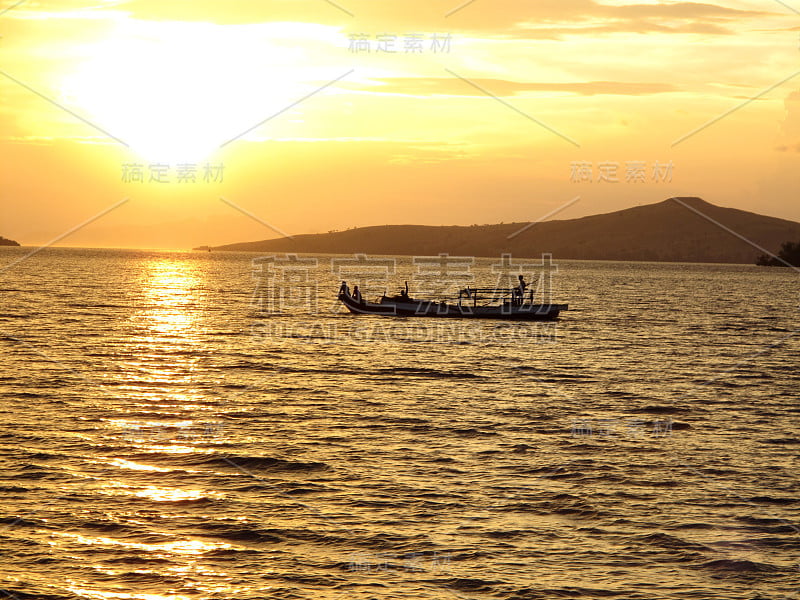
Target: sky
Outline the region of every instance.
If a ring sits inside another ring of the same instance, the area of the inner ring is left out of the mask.
[[[675,195],[699,196],[712,203],[800,221],[800,0],[678,2],[565,0],[169,0],[4,0],[0,17],[0,234],[31,246],[58,240],[58,245],[179,249],[384,224],[463,225],[573,218],[657,202]]]

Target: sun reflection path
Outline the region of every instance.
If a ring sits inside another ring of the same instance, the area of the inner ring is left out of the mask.
[[[209,488],[204,478],[195,476],[205,471],[190,468],[193,459],[218,452],[208,444],[215,433],[222,431],[219,423],[224,417],[224,399],[209,385],[201,364],[206,350],[204,340],[208,327],[205,311],[207,304],[207,263],[180,255],[163,255],[140,262],[136,288],[135,308],[126,327],[123,373],[110,375],[118,377],[113,412],[106,418],[110,431],[121,432],[119,453],[111,452],[94,460],[103,469],[102,494],[119,498],[121,505],[149,503],[163,514],[172,514],[172,506],[199,508],[207,502],[225,500],[225,494]],[[174,566],[196,577],[207,554],[239,549],[236,545],[198,540],[192,535],[173,534],[165,530],[158,541],[87,535],[69,532],[56,533],[50,542],[67,550],[81,546],[117,549],[169,560]],[[185,589],[132,591],[123,588],[76,581],[70,581],[72,592],[86,598],[138,600],[180,600]],[[223,592],[228,583],[223,574],[213,573],[210,581],[196,587],[204,592]],[[221,577],[220,590],[213,590]],[[191,454],[187,462],[180,457]]]
[[[233,544],[226,543],[184,539],[169,542],[153,543],[140,543],[107,537],[95,536],[86,536],[77,533],[57,531],[48,533],[52,538],[61,538],[77,544],[92,546],[112,546],[152,553],[164,552],[185,555],[198,556],[208,552],[220,550],[228,550],[236,548]]]
[[[155,334],[175,336],[188,334],[197,324],[197,315],[203,278],[196,264],[186,260],[176,259],[159,259],[151,261],[145,265],[146,274],[143,289],[143,300],[147,311],[144,315],[144,321]]]
[[[191,416],[191,420],[180,423],[172,423],[170,427],[188,430],[193,426],[194,416],[206,406],[208,398],[198,391],[193,375],[203,350],[202,337],[205,331],[202,314],[205,303],[205,264],[176,254],[160,256],[142,263],[137,304],[139,309],[131,318],[133,333],[126,341],[132,346],[128,352],[134,361],[128,364],[131,373],[119,388],[140,409],[164,408],[167,399],[171,408],[169,419]]]
[[[85,589],[78,587],[67,587],[68,591],[79,596],[95,600],[192,600],[190,596],[182,595],[174,595],[144,594],[139,593],[133,594],[122,592],[110,592]]]

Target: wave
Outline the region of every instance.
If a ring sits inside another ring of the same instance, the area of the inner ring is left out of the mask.
[[[726,572],[747,573],[755,573],[776,572],[781,571],[777,566],[746,560],[718,559],[703,564],[699,567],[710,570]]]
[[[784,445],[795,445],[800,444],[800,438],[770,438],[772,439],[759,440],[759,443],[765,444]]]
[[[769,533],[785,533],[790,534],[790,537],[772,537],[750,538],[743,540],[745,544],[770,548],[793,549],[800,549],[800,540],[796,535],[797,529],[789,524],[781,528],[776,528]]]
[[[27,472],[4,476],[7,479],[35,480],[48,479],[66,479],[70,477],[61,475],[53,471],[29,471]],[[27,465],[22,469],[32,469],[37,467],[33,465]]]
[[[246,527],[239,524],[216,523],[212,522],[204,524],[200,528],[200,535],[204,536],[211,535],[214,537],[232,541],[277,544],[285,541],[285,538],[275,534],[273,531],[264,529]]]
[[[606,589],[575,587],[562,587],[560,588],[545,588],[541,589],[527,588],[519,589],[504,595],[504,600],[551,600],[555,598],[587,598],[591,599],[604,598],[623,597],[627,599],[641,597],[628,591],[619,591]]]
[[[129,555],[116,558],[105,559],[104,563],[111,564],[139,565],[160,564],[173,564],[173,561],[162,557],[135,556]]]
[[[48,594],[40,592],[32,593],[27,593],[19,590],[15,590],[7,588],[0,588],[0,596],[6,597],[15,600],[80,600],[79,596],[71,594],[67,595],[61,594]]]
[[[685,529],[694,529],[709,530],[717,528],[715,525],[709,523],[697,522],[692,522],[690,523],[677,524],[670,527],[670,529],[680,530]]]
[[[244,360],[233,364],[220,366],[219,368],[236,370],[243,369],[261,371],[273,371],[281,373],[313,374],[322,375],[326,374],[337,375],[354,375],[362,377],[381,376],[390,380],[406,377],[413,377],[438,379],[443,378],[466,379],[485,379],[486,376],[467,371],[456,371],[419,367],[405,367],[383,368],[368,370],[340,368],[306,368],[284,365],[276,363],[258,363],[251,361]]]
[[[749,502],[767,504],[788,505],[800,503],[800,499],[796,498],[779,497],[769,496],[757,496],[744,499]]]
[[[683,540],[678,537],[659,532],[646,535],[636,536],[635,539],[646,544],[663,548],[685,550],[709,551],[713,549],[703,544]]]
[[[26,399],[30,399],[45,398],[52,397],[54,394],[39,393],[27,391],[23,392],[8,392],[6,397]]]
[[[78,528],[107,533],[114,533],[132,535],[145,535],[149,532],[143,528],[112,521],[107,521],[103,522],[97,521],[78,521],[74,526]]]
[[[775,518],[755,517],[747,515],[745,516],[737,516],[735,520],[752,525],[761,526],[772,526],[784,524],[788,522],[784,519]]]
[[[236,469],[242,471],[263,471],[304,472],[325,471],[332,470],[331,466],[323,462],[305,461],[295,461],[265,456],[248,456],[229,454],[224,455],[201,453],[196,453],[180,455],[158,452],[138,453],[130,456],[136,460],[170,464],[189,467],[203,467],[229,469]]]
[[[220,466],[257,470],[278,471],[302,472],[317,471],[325,471],[333,469],[329,465],[323,462],[305,461],[295,461],[287,460],[271,457],[265,457],[230,455],[222,457],[207,458],[199,461],[197,464],[219,467]]]
[[[474,578],[451,578],[443,581],[437,582],[441,585],[464,592],[482,592],[487,593],[494,592],[497,585],[503,582]]]
[[[486,431],[474,428],[454,428],[448,430],[451,432],[458,435],[469,437],[493,436],[500,435],[496,432],[490,431]]]
[[[625,484],[633,486],[652,487],[662,487],[671,488],[680,486],[682,482],[675,480],[662,479],[648,480],[638,480],[627,478],[623,479]]]
[[[240,559],[247,555],[251,555],[255,558],[258,557],[263,560],[262,551],[246,548],[222,548],[208,551],[203,553],[203,559],[214,558],[235,558]]]
[[[633,413],[669,414],[688,412],[692,412],[692,408],[685,407],[666,405],[648,405],[643,407],[630,409],[626,412]]]
[[[32,520],[19,516],[10,516],[8,517],[0,517],[0,523],[10,525],[14,527],[37,527],[42,525],[42,521],[36,521]]]

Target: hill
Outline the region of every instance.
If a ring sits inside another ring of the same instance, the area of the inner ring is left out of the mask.
[[[0,246],[19,246],[21,245],[17,242],[13,240],[7,239],[1,236],[0,237]]]
[[[761,252],[745,239],[775,254],[787,239],[800,239],[800,223],[714,205],[699,198],[672,198],[662,202],[576,219],[547,221],[526,227],[526,223],[474,226],[438,226],[392,225],[366,227],[324,234],[311,234],[220,246],[212,249],[220,251],[315,253],[343,254],[354,253],[393,255],[436,255],[440,253],[467,256],[497,256],[508,251],[516,256],[537,256],[547,252],[561,259],[692,262],[752,263]]]

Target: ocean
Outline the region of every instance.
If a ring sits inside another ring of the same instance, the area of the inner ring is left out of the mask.
[[[800,355],[798,274],[793,270],[752,266],[484,259],[330,256],[260,258],[254,254],[50,248],[8,268],[30,249],[0,247],[0,468],[0,599],[306,599],[507,600],[563,598],[676,599],[800,599]],[[520,267],[541,295],[571,306],[554,324],[352,316],[336,304],[340,281],[359,284],[366,299],[409,284],[412,293],[446,293],[467,285],[489,287],[516,276]]]

